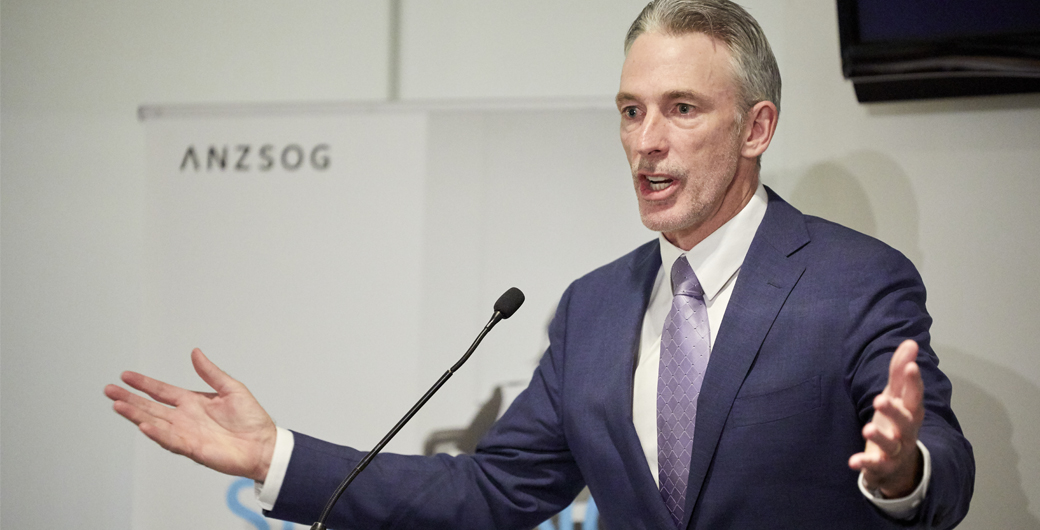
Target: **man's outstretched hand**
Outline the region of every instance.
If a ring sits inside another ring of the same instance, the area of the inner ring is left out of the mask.
[[[898,347],[890,361],[888,385],[873,401],[874,413],[872,420],[863,427],[862,434],[866,441],[865,451],[852,456],[848,464],[853,470],[862,471],[867,488],[871,490],[879,489],[886,498],[898,498],[911,494],[920,480],[923,458],[916,444],[919,431],[924,418],[923,397],[924,387],[919,368],[915,361],[918,351],[917,343],[908,339]]]
[[[104,394],[114,401],[113,409],[138,426],[142,433],[169,451],[186,456],[199,463],[220,472],[261,481],[265,479],[273,454],[277,430],[273,421],[243,384],[229,376],[209,360],[198,348],[191,353],[193,366],[200,377],[216,392],[210,393],[188,391],[134,372],[123,372],[122,382],[152,397],[147,399],[116,385],[106,385]]]

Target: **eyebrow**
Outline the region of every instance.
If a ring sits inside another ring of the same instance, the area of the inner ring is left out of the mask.
[[[687,90],[674,90],[664,93],[664,99],[669,100],[691,100],[700,104],[706,103],[709,99],[699,92]],[[615,99],[615,103],[619,106],[622,102],[629,101],[637,101],[640,99],[633,94],[625,92],[619,92]]]
[[[674,90],[676,91],[671,91],[665,94],[665,98],[669,100],[674,100],[678,99],[683,100],[692,100],[699,103],[704,103],[709,99],[699,92],[684,90]]]
[[[636,100],[637,98],[633,95],[629,93],[623,92],[619,92],[616,97],[615,100],[616,105],[620,105],[623,101],[627,101]]]

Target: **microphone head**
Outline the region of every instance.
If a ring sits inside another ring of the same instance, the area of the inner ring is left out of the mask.
[[[501,315],[503,319],[507,319],[512,316],[525,300],[524,294],[517,287],[512,287],[502,294],[496,302],[494,306],[494,310]]]

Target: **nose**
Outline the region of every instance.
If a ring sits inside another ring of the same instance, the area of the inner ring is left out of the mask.
[[[649,158],[657,158],[662,157],[667,154],[668,146],[666,130],[667,124],[663,116],[659,113],[653,110],[649,110],[640,125],[636,133],[636,147],[638,152],[643,156]]]

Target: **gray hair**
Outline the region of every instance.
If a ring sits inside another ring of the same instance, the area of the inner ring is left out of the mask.
[[[771,101],[780,112],[781,79],[777,63],[767,39],[757,21],[740,6],[728,0],[654,0],[645,7],[630,27],[625,40],[625,51],[626,55],[636,38],[644,33],[655,32],[678,36],[690,33],[702,33],[727,45],[732,57],[734,75],[740,92],[739,101],[742,107],[738,115],[738,121],[742,121],[744,114],[759,101]]]

